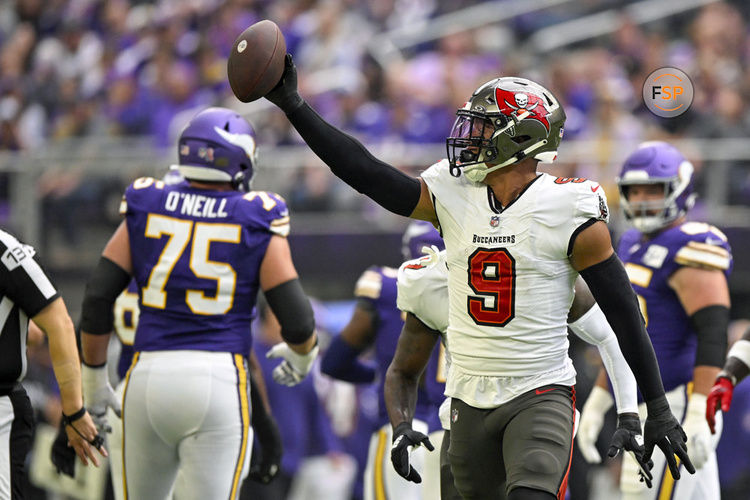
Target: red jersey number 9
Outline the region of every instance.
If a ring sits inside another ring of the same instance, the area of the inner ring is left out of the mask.
[[[468,258],[469,280],[469,285],[478,296],[467,296],[468,313],[476,324],[482,325],[503,327],[514,318],[515,278],[515,261],[506,248],[494,249],[480,249],[473,252]]]

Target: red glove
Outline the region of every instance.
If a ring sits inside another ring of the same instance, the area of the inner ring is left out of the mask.
[[[730,408],[734,387],[730,379],[725,377],[718,377],[707,398],[706,418],[712,434],[715,434],[715,414],[720,405],[722,412],[727,412]]]

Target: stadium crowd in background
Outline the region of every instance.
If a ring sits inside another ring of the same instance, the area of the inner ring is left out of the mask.
[[[371,143],[388,142],[441,143],[458,103],[479,83],[498,73],[532,76],[557,92],[567,113],[566,138],[590,138],[599,144],[587,165],[575,165],[578,174],[601,179],[613,193],[615,170],[604,169],[614,147],[630,150],[645,138],[696,137],[745,137],[750,130],[747,96],[750,92],[750,53],[747,49],[749,7],[742,1],[720,2],[641,26],[623,14],[619,28],[609,36],[589,39],[566,47],[564,51],[538,51],[534,36],[547,27],[625,3],[612,0],[568,2],[485,27],[456,33],[404,48],[403,57],[381,67],[369,42],[380,32],[411,26],[479,2],[422,1],[418,2],[306,1],[197,0],[193,1],[84,0],[64,1],[21,0],[0,5],[0,149],[33,149],[71,136],[151,136],[155,145],[168,148],[197,108],[212,105],[237,105],[227,84],[225,62],[235,35],[260,18],[274,19],[284,32],[288,49],[301,69],[300,89],[327,119]],[[658,120],[647,112],[640,97],[642,84],[650,70],[667,65],[679,67],[691,76],[696,92],[690,111],[676,120]],[[279,113],[268,112],[252,118],[263,132],[263,144],[300,143]],[[736,169],[731,201],[750,201],[750,179],[746,170]],[[484,2],[489,13],[501,2]]]

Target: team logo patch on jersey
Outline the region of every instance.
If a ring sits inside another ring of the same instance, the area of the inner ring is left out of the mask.
[[[499,216],[495,215],[491,217],[490,222],[490,226],[494,228],[498,227],[499,225]]]
[[[641,261],[646,265],[655,269],[661,268],[669,252],[668,248],[660,245],[653,244],[649,246],[644,255]]]
[[[458,418],[458,410],[456,409],[452,409],[451,414],[451,422],[453,423],[457,422]]]
[[[600,195],[598,196],[599,200],[599,204],[600,218],[604,220],[608,219],[608,210],[606,202],[605,202],[603,197]]]

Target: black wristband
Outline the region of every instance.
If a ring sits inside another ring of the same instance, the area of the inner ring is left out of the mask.
[[[698,341],[695,360],[695,366],[704,366],[722,367],[724,363],[728,344],[727,334],[730,318],[729,308],[721,305],[713,305],[702,308],[690,316],[691,323],[697,335]]]
[[[299,279],[295,278],[274,287],[264,292],[267,303],[280,323],[282,339],[291,344],[298,344],[306,342],[314,331],[315,325],[314,314],[309,301],[303,290]]]
[[[659,415],[665,413],[665,412],[671,414],[670,406],[665,395],[654,399],[646,401],[647,411],[649,416],[655,415]]]
[[[396,440],[398,436],[402,435],[403,434],[407,431],[412,429],[412,424],[409,422],[403,422],[399,424],[394,428],[392,438],[392,442]]]
[[[630,412],[622,413],[617,415],[617,427],[623,428],[640,433],[641,429],[640,422],[640,418],[638,413]]]
[[[62,421],[64,426],[70,425],[81,418],[86,414],[86,409],[83,405],[79,410],[70,415],[62,414]]]

